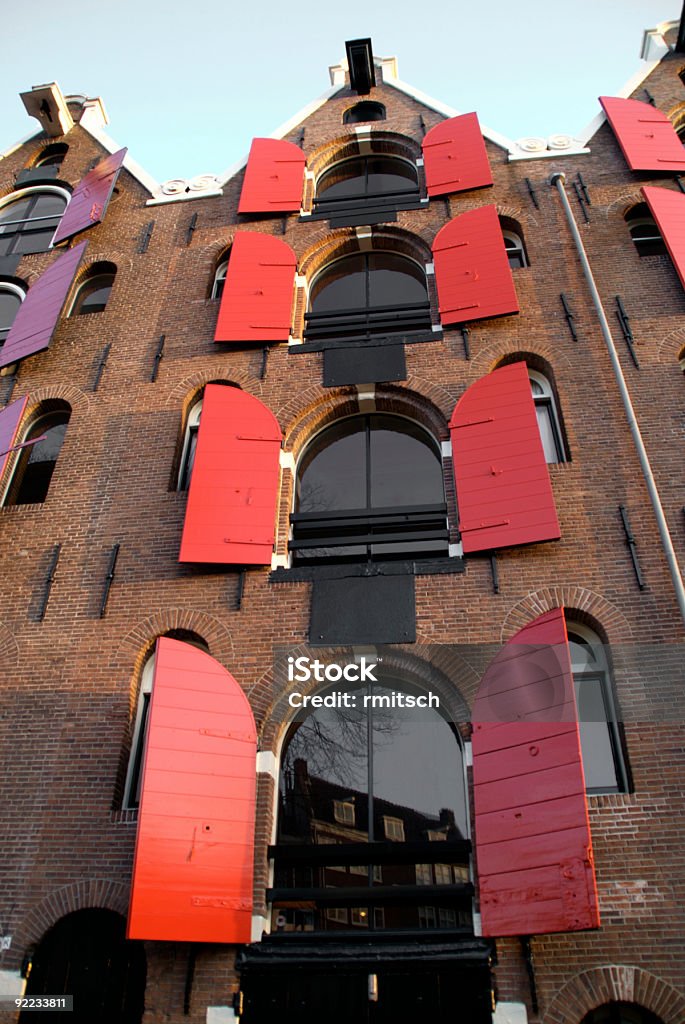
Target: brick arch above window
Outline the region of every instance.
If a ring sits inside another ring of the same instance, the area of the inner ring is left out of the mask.
[[[532,592],[511,607],[503,622],[500,635],[503,642],[508,640],[529,622],[544,612],[551,611],[555,608],[564,607],[568,612],[569,616],[579,621],[584,621],[601,636],[605,636],[614,643],[627,643],[634,642],[635,638],[632,628],[620,609],[601,594],[574,584],[551,586],[539,591]]]
[[[111,910],[125,917],[127,912],[130,895],[130,885],[106,878],[82,878],[51,892],[32,907],[17,925],[13,947],[22,952],[28,946],[37,944],[46,932],[63,917],[75,911],[94,908]]]
[[[578,1024],[586,1014],[606,1002],[615,1001],[636,1003],[660,1017],[667,1024],[685,1024],[685,995],[656,975],[635,965],[609,964],[592,968],[576,975],[559,990],[542,1014],[543,1024]]]
[[[225,665],[230,664],[234,657],[234,646],[231,633],[219,619],[205,612],[199,612],[188,609],[174,607],[160,610],[134,625],[122,640],[110,662],[110,669],[129,681],[137,678],[148,655],[158,637],[174,630],[185,630],[196,634],[203,638],[209,647],[215,659]]]
[[[359,155],[360,149],[357,132],[353,134],[347,134],[329,141],[307,156],[307,165],[310,172],[317,178],[331,166],[339,161]],[[400,157],[415,161],[421,157],[421,148],[413,139],[395,132],[380,131],[373,129],[371,140],[374,153]]]

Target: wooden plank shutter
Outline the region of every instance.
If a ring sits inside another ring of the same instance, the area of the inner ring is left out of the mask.
[[[235,236],[231,249],[215,334],[214,342],[287,342],[290,334],[296,263],[296,256],[290,246],[279,238],[255,232],[240,232]]]
[[[206,652],[166,636],[158,639],[142,783],[128,925],[128,938],[176,941],[237,943],[250,941],[251,926],[256,777],[256,734],[253,716],[247,698],[232,675]]]
[[[104,216],[128,149],[124,148],[99,162],[78,184],[56,230],[51,244],[55,245],[101,222]]]
[[[518,632],[493,661],[483,676],[473,710],[473,767],[476,852],[483,936],[527,935],[599,928],[599,913],[574,689],[563,610],[558,608],[544,614]]]
[[[680,192],[673,191],[663,188],[645,186],[641,190],[658,227],[682,285],[685,289],[685,195]]]
[[[238,208],[238,213],[266,213],[296,211],[301,210],[305,164],[305,155],[299,147],[287,141],[264,138],[255,138],[251,146]]]
[[[476,113],[468,113],[441,122],[428,131],[422,143],[427,189],[430,197],[489,186],[493,184],[493,180],[486,149]]]
[[[435,273],[442,324],[456,324],[519,312],[516,293],[496,209],[491,205],[466,212],[448,222],[436,235],[433,245]]]
[[[561,535],[546,461],[542,445],[526,364],[519,362],[497,369],[470,386],[456,405],[450,423],[453,460],[462,544],[465,553],[558,539]]]
[[[16,442],[20,424],[28,402],[28,396],[15,401],[0,411],[0,481],[10,455],[10,451]]]
[[[40,277],[31,287],[19,309],[0,353],[0,367],[7,366],[48,348],[55,330],[87,244],[86,240],[61,255]]]
[[[281,432],[275,416],[261,401],[238,388],[209,384],[205,389],[179,559],[180,562],[270,565],[274,542],[276,509],[279,484]]]
[[[685,171],[685,150],[670,120],[658,109],[650,104],[635,100],[602,96],[599,99],[630,169],[636,171]]]

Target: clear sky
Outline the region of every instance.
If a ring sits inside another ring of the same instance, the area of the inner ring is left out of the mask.
[[[17,94],[39,84],[57,80],[63,92],[102,96],[111,121],[106,131],[158,180],[222,172],[246,153],[252,136],[268,135],[329,86],[328,67],[344,57],[344,40],[371,36],[376,56],[397,56],[401,79],[463,112],[477,110],[482,124],[512,138],[579,132],[599,110],[597,95],[614,93],[639,68],[642,30],[681,15],[681,0],[575,0],[569,4],[548,0],[493,0],[465,3],[458,0],[344,0],[326,5],[266,0],[169,0],[152,4],[147,0],[119,0],[107,3],[75,0],[61,6],[52,0],[7,1],[2,20],[0,151],[32,132],[38,123],[27,115]]]

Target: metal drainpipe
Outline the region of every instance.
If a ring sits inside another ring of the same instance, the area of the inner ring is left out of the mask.
[[[685,623],[685,588],[678,564],[661,502],[643,441],[606,317],[579,231],[564,188],[565,175],[559,172],[552,175],[549,183],[557,188],[582,266],[600,324],[602,333],[611,361],[630,429],[637,452],[657,523],[664,551],[669,568],[683,622]]]

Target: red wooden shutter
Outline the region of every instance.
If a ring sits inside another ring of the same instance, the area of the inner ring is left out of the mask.
[[[276,508],[279,483],[279,456],[282,437],[279,425],[273,413],[255,397],[237,388],[210,384],[205,389],[195,457],[190,485],[179,562],[270,565],[274,540]]]
[[[290,246],[279,238],[255,232],[240,232],[235,236],[231,249],[215,334],[214,342],[288,342],[290,331],[294,284],[296,268],[296,256]]]
[[[128,149],[124,148],[99,162],[78,184],[64,213],[51,243],[55,245],[101,222],[104,216]]]
[[[681,283],[685,288],[685,195],[680,192],[673,191],[663,188],[646,186],[641,189],[665,243]]]
[[[498,217],[495,206],[485,206],[464,213],[448,222],[436,235],[433,245],[435,273],[442,324],[455,324],[519,312],[518,302]]]
[[[456,405],[450,423],[453,462],[463,548],[465,553],[558,539],[561,535],[547,466],[541,440],[526,364],[521,362],[497,369],[470,386]]]
[[[85,241],[61,255],[40,277],[31,287],[19,309],[0,353],[0,367],[4,367],[48,348],[85,249],[87,245]]]
[[[599,97],[600,101],[630,169],[636,171],[685,171],[685,150],[671,122],[662,112],[652,105],[635,100],[610,97]]]
[[[15,401],[0,411],[0,480],[10,455],[10,451],[16,442],[18,430],[28,402],[28,396]]]
[[[422,142],[427,189],[430,197],[493,185],[493,181],[485,144],[475,112],[447,119],[430,129]]]
[[[208,654],[185,643],[164,637],[158,639],[142,784],[128,926],[128,938],[175,941],[237,943],[250,941],[251,926],[256,776],[256,732],[249,701],[232,675]]]
[[[299,147],[287,141],[264,138],[255,138],[252,143],[247,165],[238,209],[238,213],[265,213],[301,210],[305,163],[305,155]]]
[[[476,852],[483,936],[527,935],[597,928],[600,922],[572,674],[563,611],[555,608],[526,626],[509,641],[484,674],[473,710],[473,766]]]

